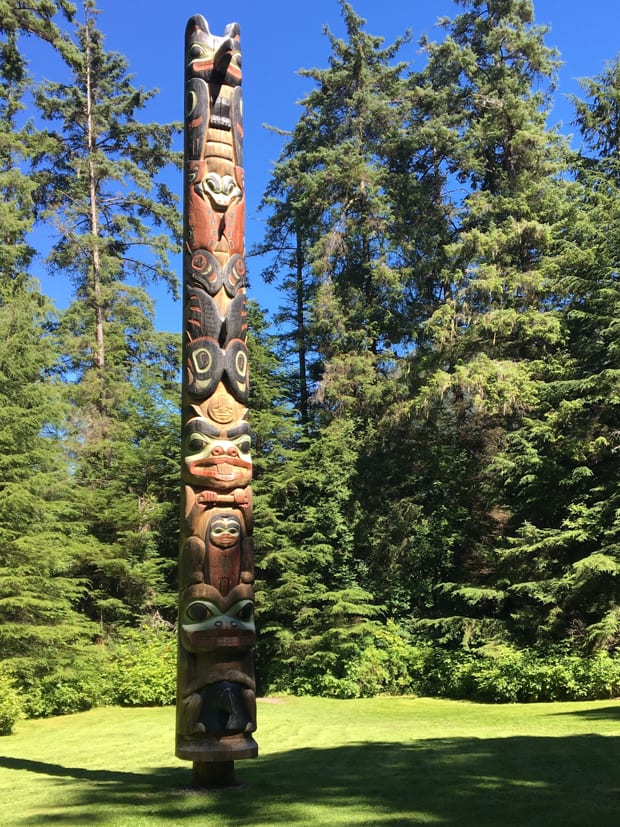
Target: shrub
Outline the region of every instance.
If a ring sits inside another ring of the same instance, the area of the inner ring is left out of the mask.
[[[110,656],[109,673],[112,702],[125,706],[157,706],[170,705],[175,702],[176,690],[176,636],[169,631],[145,626],[137,630],[126,630],[119,641],[110,645],[109,656]]]
[[[427,660],[430,654],[430,646],[414,646],[404,631],[394,621],[389,620],[385,626],[377,626],[366,640],[365,644],[349,667],[349,674],[354,680],[357,686],[357,697],[368,697],[383,693],[395,694],[418,693],[423,686]]]
[[[80,652],[71,664],[44,675],[23,674],[20,683],[23,687],[23,704],[26,715],[32,718],[69,714],[108,704],[117,704],[127,706],[149,706],[173,704],[175,700],[176,680],[176,636],[169,630],[145,626],[136,630],[123,630],[118,637],[102,645],[92,645]]]
[[[0,735],[7,735],[11,734],[16,721],[23,716],[23,708],[21,698],[12,678],[0,665]]]
[[[111,702],[110,684],[107,672],[107,655],[105,647],[93,645],[81,651],[70,665],[59,667],[45,675],[30,676],[25,680],[24,705],[28,717],[35,718],[69,714],[82,711]]]
[[[405,632],[392,620],[385,625],[372,622],[353,626],[349,630],[336,629],[296,646],[291,640],[290,647],[293,652],[288,671],[281,670],[269,688],[273,691],[286,691],[301,695],[315,695],[339,698],[369,697],[384,693],[399,694],[419,691],[426,670],[425,665],[430,653],[429,646],[414,646]]]
[[[612,698],[620,694],[620,660],[605,653],[589,656],[557,652],[537,652],[533,650],[517,650],[507,646],[488,646],[473,652],[454,652],[435,649],[429,661],[429,668],[423,688],[428,694],[493,703],[562,701],[567,700],[588,700]]]
[[[584,660],[580,665],[579,674],[581,683],[585,687],[588,698],[598,698],[602,699],[620,696],[620,656],[612,656],[606,652],[600,652]]]

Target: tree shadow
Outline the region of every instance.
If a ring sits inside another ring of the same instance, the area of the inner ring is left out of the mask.
[[[92,769],[77,767],[73,767],[22,758],[8,757],[0,757],[0,766],[10,769],[32,772],[52,776],[99,782],[115,782],[123,784],[139,783],[143,779],[151,776],[137,773],[99,769]],[[170,772],[176,771],[180,774],[184,771],[179,768],[173,768]]]
[[[553,713],[554,715],[563,716],[577,717],[589,720],[620,720],[620,705],[592,708]]]
[[[50,813],[20,820],[17,824],[94,824],[125,815],[127,825],[152,817],[175,825],[193,817],[228,825],[251,824],[260,827],[308,827],[324,821],[346,827],[350,825],[403,827],[418,824],[488,827],[546,827],[550,825],[610,827],[617,824],[620,793],[617,768],[620,757],[620,738],[587,735],[568,737],[514,737],[502,739],[457,738],[422,740],[411,743],[357,743],[326,749],[307,748],[267,755],[237,764],[238,787],[201,794],[190,790],[191,768],[161,767],[145,773],[85,769],[14,758],[0,760],[5,767],[75,780],[65,813]]]

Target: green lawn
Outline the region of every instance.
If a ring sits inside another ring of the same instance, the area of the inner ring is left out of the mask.
[[[348,701],[306,698],[280,698],[259,702],[259,759],[236,763],[238,787],[203,793],[190,790],[191,766],[173,757],[174,717],[173,709],[101,709],[62,718],[19,722],[15,735],[0,739],[0,824],[15,827],[26,825],[115,825],[119,827],[150,825],[217,827],[247,825],[370,827],[420,824],[489,827],[551,827],[602,827],[620,824],[620,701],[494,706],[428,699],[388,698]]]

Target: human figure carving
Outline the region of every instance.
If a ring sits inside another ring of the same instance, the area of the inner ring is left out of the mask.
[[[206,19],[197,14],[188,21],[185,41],[186,89],[184,193],[184,340],[183,344],[182,505],[179,580],[179,653],[177,711],[177,756],[194,761],[194,767],[256,756],[256,706],[253,649],[256,636],[254,622],[254,567],[252,533],[252,481],[251,436],[246,407],[249,392],[244,235],[245,193],[242,160],[241,56],[238,23],[229,23],[222,38],[211,34]]]

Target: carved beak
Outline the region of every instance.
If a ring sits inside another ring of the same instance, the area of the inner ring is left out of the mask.
[[[232,38],[227,38],[221,44],[214,56],[214,66],[217,72],[225,75],[229,64],[236,46],[235,40]]]

